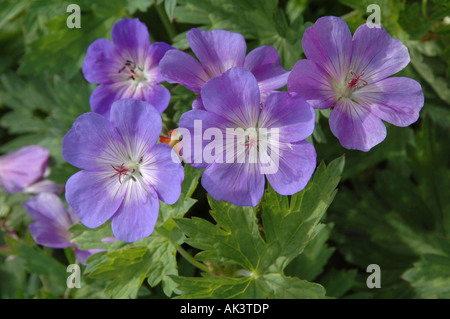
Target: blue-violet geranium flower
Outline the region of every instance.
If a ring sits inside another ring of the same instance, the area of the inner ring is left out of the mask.
[[[269,95],[262,107],[257,79],[248,69],[235,67],[212,79],[202,87],[201,93],[205,110],[195,109],[182,114],[179,124],[179,133],[184,137],[181,141],[181,148],[183,159],[194,167],[205,168],[201,181],[203,187],[215,200],[224,200],[239,206],[257,206],[263,195],[266,176],[275,191],[283,195],[291,195],[303,189],[308,182],[316,166],[316,153],[314,147],[305,140],[314,130],[315,113],[312,107],[302,98],[297,95],[286,92],[276,92]],[[210,153],[213,159],[206,160]],[[196,152],[200,147],[201,153]],[[198,141],[202,143],[199,148]],[[191,159],[187,159],[188,154]]]
[[[124,98],[132,98],[149,102],[161,113],[167,108],[170,98],[170,92],[158,83],[165,82],[160,73],[159,63],[164,54],[173,47],[163,42],[157,42],[151,43],[149,33],[145,24],[137,19],[124,18],[115,23],[111,32],[112,42],[103,38],[95,40],[89,47],[82,68],[86,80],[90,82],[100,84],[91,95],[90,104],[93,111],[108,117],[112,103],[117,100]]]
[[[330,129],[345,148],[367,151],[384,140],[386,136],[386,128],[382,120],[397,126],[404,127],[416,122],[424,102],[424,98],[421,86],[417,81],[404,77],[388,77],[400,71],[409,63],[410,59],[407,47],[398,40],[390,36],[386,30],[380,26],[361,25],[355,32],[353,38],[345,21],[338,17],[327,16],[318,19],[314,25],[305,31],[302,41],[303,49],[307,59],[298,61],[291,72],[288,81],[288,91],[300,94],[315,108],[320,109],[333,108],[329,117]]]
[[[184,170],[177,156],[169,146],[162,143],[156,144],[161,133],[162,123],[160,115],[156,109],[146,102],[132,99],[123,99],[113,103],[109,120],[103,116],[92,112],[81,115],[63,139],[63,157],[71,164],[83,170],[70,177],[66,185],[66,199],[84,225],[91,228],[96,228],[111,218],[111,225],[114,236],[123,241],[132,242],[148,236],[152,233],[157,220],[159,209],[159,199],[168,204],[174,204],[180,195],[182,181],[184,177]]]

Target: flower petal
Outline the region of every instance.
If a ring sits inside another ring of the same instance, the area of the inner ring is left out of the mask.
[[[168,89],[158,84],[152,85],[145,85],[138,89],[136,91],[132,98],[140,100],[145,101],[151,104],[161,115],[169,104],[171,95]]]
[[[153,188],[138,180],[137,182],[130,181],[125,185],[127,186],[126,195],[121,206],[111,220],[111,225],[114,236],[118,239],[127,242],[133,242],[148,236],[153,232],[158,217],[159,207],[159,203],[158,196]]]
[[[195,109],[205,110],[204,105],[203,107],[203,102],[201,98],[202,97],[199,97],[195,99],[192,104],[192,108]]]
[[[289,76],[287,84],[289,92],[295,92],[302,96],[313,107],[317,109],[324,109],[332,107],[337,100],[335,90],[332,86],[331,81],[331,77],[317,64],[311,60],[304,59],[297,62]]]
[[[124,200],[126,187],[119,182],[118,178],[111,178],[111,172],[95,172],[83,170],[71,176],[66,184],[66,199],[69,205],[73,209],[83,225],[90,228],[95,228],[103,224],[114,215]]]
[[[302,44],[304,52],[307,58],[315,62],[322,67],[338,82],[342,82],[347,74],[351,59],[352,53],[352,36],[349,28],[347,24],[342,18],[330,16],[326,16],[318,19],[313,26],[306,29],[302,39]]]
[[[43,193],[36,196],[32,197],[26,202],[24,204],[25,209],[35,222],[42,222],[53,225],[57,228],[61,229],[66,230],[72,225],[70,218],[66,208],[61,200],[57,195],[50,193]]]
[[[181,184],[184,178],[184,170],[178,157],[169,145],[162,144],[156,144],[144,157],[141,172],[142,172],[144,179],[157,193],[160,199],[164,202],[171,205],[177,201],[181,193]]]
[[[218,30],[206,31],[193,28],[187,32],[186,36],[189,44],[192,50],[199,60],[208,75],[212,78],[221,74],[233,67],[243,67],[246,53],[246,45],[245,40],[241,34],[231,32],[224,30]]]
[[[213,163],[204,170],[201,182],[205,189],[215,200],[219,201],[224,200],[238,206],[251,206],[255,207],[263,197],[265,180],[264,175],[260,172],[258,164],[248,163]]]
[[[149,70],[152,74],[152,82],[159,83],[165,81],[160,73],[160,69],[159,64],[161,60],[164,56],[169,50],[174,50],[175,48],[164,42],[155,42],[150,45],[148,50],[144,69]]]
[[[373,147],[385,139],[386,135],[386,128],[382,120],[370,112],[366,106],[358,104],[348,99],[342,99],[336,103],[336,105],[330,114],[329,121],[331,130],[333,133],[339,140],[343,147],[350,149],[355,149],[363,151],[368,151]]]
[[[278,171],[272,174],[266,174],[267,179],[276,192],[282,195],[292,195],[302,190],[306,186],[312,175],[316,167],[316,153],[314,147],[306,141],[301,141],[294,143],[286,144],[281,147],[279,151],[279,156]]]
[[[90,112],[82,115],[76,120],[72,127],[63,139],[62,148],[62,154],[65,160],[72,165],[82,169],[86,169],[96,171],[104,169],[104,167],[110,168],[110,164],[121,160],[124,149],[122,138],[118,134],[118,133],[107,119],[101,115]]]
[[[279,140],[282,142],[294,142],[306,139],[309,136],[313,133],[315,124],[315,111],[300,95],[292,95],[287,92],[275,92],[269,96],[261,111],[259,119],[259,127],[268,129],[273,128],[279,128]]]
[[[106,39],[96,39],[88,48],[86,56],[83,62],[82,71],[84,76],[88,82],[95,83],[110,83],[114,82],[117,73],[121,66],[117,62],[117,58],[115,58],[115,49],[113,43]]]
[[[159,65],[162,76],[170,83],[178,83],[184,86],[193,92],[200,93],[201,88],[210,78],[198,61],[187,53],[177,50],[170,50],[163,57]]]
[[[232,68],[223,74],[207,82],[203,87],[201,93],[203,103],[206,110],[212,112],[225,118],[234,123],[239,127],[256,127],[260,109],[260,95],[257,80],[249,70],[242,68]]]
[[[132,95],[134,91],[131,87],[130,83],[126,82],[118,82],[110,84],[101,84],[95,89],[91,95],[90,100],[90,105],[92,110],[97,113],[109,118],[111,106],[113,102],[119,99],[124,95]]]
[[[21,192],[25,188],[30,185],[43,178],[50,156],[49,151],[40,146],[33,145],[31,146],[24,147],[16,151],[0,157],[0,185],[9,193]]]
[[[268,95],[277,89],[281,88],[286,85],[289,74],[282,66],[280,61],[280,57],[276,49],[271,46],[262,46],[253,50],[246,56],[245,60],[244,67],[250,70],[254,75],[258,82],[258,84],[262,98],[262,102],[264,102]]]
[[[354,98],[358,103],[369,106],[372,113],[383,120],[397,126],[404,127],[416,122],[419,116],[419,112],[424,104],[424,95],[420,84],[413,79],[401,77],[392,77],[377,82],[364,87],[357,91],[353,94]]]
[[[68,229],[72,224],[70,220],[69,215],[64,205],[57,195],[49,193],[43,193],[31,198],[23,204],[25,209],[29,215],[33,218],[34,222],[29,225],[30,232],[37,243],[44,246],[55,248],[63,248],[72,246]]]
[[[62,184],[57,184],[50,180],[44,179],[43,179],[24,188],[22,192],[26,194],[33,194],[48,193],[61,194],[64,190],[64,185]]]
[[[124,61],[130,59],[138,64],[138,65],[146,61],[147,51],[150,45],[150,39],[148,30],[146,25],[137,18],[133,19],[129,18],[123,18],[114,24],[112,28],[111,36],[118,53],[121,55]]]
[[[370,83],[383,79],[400,71],[410,62],[410,58],[407,47],[399,40],[390,36],[384,28],[369,28],[367,24],[362,24],[356,31],[353,37],[353,51],[350,69],[358,75],[364,72],[363,79]]]
[[[110,120],[111,122],[122,137],[126,146],[127,154],[132,154],[137,157],[131,160],[138,161],[147,152],[149,148],[156,144],[161,133],[162,125],[161,117],[158,111],[151,105],[146,102],[132,99],[125,99],[114,102],[111,108],[111,113]]]
[[[197,168],[205,168],[214,161],[206,162],[203,156],[203,151],[205,148],[211,141],[203,138],[206,130],[215,128],[220,130],[225,138],[225,132],[227,127],[232,127],[231,123],[224,118],[214,113],[202,110],[192,110],[184,113],[180,118],[178,131],[183,137],[180,143],[181,145],[182,156],[184,161],[190,165]]]
[[[61,229],[54,227],[53,225],[41,222],[34,222],[29,225],[29,229],[34,241],[40,245],[53,248],[64,248],[69,247],[73,245],[67,232]]]

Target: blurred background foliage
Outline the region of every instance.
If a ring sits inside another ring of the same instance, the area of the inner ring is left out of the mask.
[[[284,68],[291,69],[298,60],[304,58],[301,43],[302,33],[321,16],[332,15],[344,17],[353,32],[372,13],[365,10],[370,3],[381,7],[381,25],[408,46],[412,62],[397,75],[415,78],[423,87],[426,101],[418,122],[407,128],[389,126],[386,140],[367,153],[343,149],[330,131],[327,121],[328,111],[317,111],[317,125],[312,139],[318,154],[318,161],[328,163],[345,153],[345,163],[338,192],[328,211],[315,216],[322,226],[314,229],[317,234],[305,241],[305,247],[290,256],[282,278],[268,276],[259,284],[273,287],[273,281],[281,286],[271,297],[302,297],[306,280],[322,285],[308,286],[311,296],[325,295],[342,298],[450,298],[450,144],[450,1],[446,0],[314,0],[101,0],[97,1],[17,0],[0,0],[0,153],[6,153],[31,144],[41,145],[51,151],[51,179],[62,184],[77,170],[64,162],[61,154],[62,139],[78,115],[89,111],[89,97],[95,86],[86,82],[80,71],[88,45],[98,38],[109,38],[112,25],[123,17],[137,17],[148,25],[152,41],[165,41],[180,49],[190,51],[185,36],[189,28],[224,29],[243,34],[249,50],[261,45],[272,45],[279,51]],[[228,282],[225,277],[212,276],[198,282],[198,271],[177,254],[177,247],[186,241],[185,234],[190,234],[190,245],[182,245],[191,253],[201,252],[198,258],[209,256],[210,270],[219,267],[222,275],[233,268],[212,254],[193,230],[201,226],[171,217],[200,217],[226,228],[227,221],[219,221],[213,211],[230,209],[208,201],[204,190],[197,184],[201,172],[187,168],[182,198],[173,206],[162,206],[157,231],[149,238],[130,246],[122,243],[104,244],[107,252],[94,255],[85,271],[89,276],[83,279],[83,288],[71,292],[73,297],[120,297],[161,298],[172,295],[178,285],[191,297],[212,296],[227,297],[227,286],[238,290],[234,296],[269,296],[249,294],[248,288],[239,290],[246,282]],[[67,260],[73,260],[71,249],[55,250],[36,245],[26,229],[31,220],[21,206],[28,195],[0,193],[0,298],[49,298],[69,296],[65,286]],[[172,92],[171,104],[163,116],[165,133],[176,127],[181,114],[189,109],[195,95],[181,86],[165,84]],[[93,232],[78,224],[71,229],[78,244],[88,250],[98,238],[110,236],[110,227],[106,224]],[[81,9],[81,29],[66,28],[67,5],[77,3]],[[381,289],[369,289],[366,285],[368,264],[378,264],[381,268]],[[283,212],[273,211],[266,216],[277,216]],[[269,189],[265,198],[275,197]],[[289,278],[303,279],[292,283]],[[213,206],[212,217],[207,211]],[[160,262],[148,263],[149,258]]]

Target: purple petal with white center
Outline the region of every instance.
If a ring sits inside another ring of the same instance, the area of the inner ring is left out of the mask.
[[[370,149],[384,140],[386,136],[386,128],[382,120],[372,113],[369,110],[368,106],[362,105],[347,99],[342,99],[336,103],[336,104],[329,117],[330,128],[333,133],[339,140],[342,146],[348,149],[355,149],[363,151],[369,151]]]
[[[244,128],[256,126],[260,110],[260,93],[256,79],[250,71],[246,69],[237,67],[229,70],[223,74],[212,79],[203,86],[201,93],[203,103],[206,110],[221,116],[240,127]]]
[[[136,182],[130,181],[125,185],[127,186],[126,195],[121,206],[114,215],[111,220],[111,225],[114,236],[118,239],[127,242],[133,242],[148,236],[153,232],[158,217],[159,207],[159,203],[158,196],[153,188],[147,185],[138,178]]]
[[[224,30],[218,30],[206,31],[193,28],[187,32],[186,36],[189,44],[192,50],[199,60],[208,75],[212,78],[221,74],[233,67],[243,67],[246,53],[246,44],[245,40],[241,34],[231,32]]]
[[[229,121],[222,117],[214,113],[202,110],[192,110],[184,113],[180,118],[178,131],[182,136],[185,134],[182,130],[187,130],[190,136],[185,136],[181,141],[181,149],[183,156],[183,160],[190,165],[196,168],[205,168],[212,162],[207,163],[203,157],[203,150],[211,141],[203,139],[206,130],[214,128],[220,129],[225,138],[226,127],[233,127]]]
[[[50,156],[49,151],[40,146],[33,145],[25,147],[13,152],[0,157],[0,185],[9,193],[21,192],[26,187],[43,178]]]
[[[69,228],[72,224],[70,220],[69,215],[64,205],[57,195],[49,193],[43,193],[29,199],[28,201],[24,203],[24,208],[33,219],[35,221],[29,225],[30,232],[37,243],[44,246],[55,248],[63,248],[71,246]]]
[[[302,39],[302,44],[304,52],[307,58],[322,66],[332,77],[335,80],[339,82],[343,81],[348,72],[352,56],[352,36],[349,28],[347,24],[342,18],[330,16],[326,16],[318,19],[313,26],[306,29]]]
[[[108,167],[110,163],[114,163],[121,160],[123,153],[123,142],[117,131],[106,118],[98,114],[90,112],[84,114],[77,118],[72,127],[63,139],[62,148],[62,154],[65,160],[72,165],[82,169],[86,169],[96,171],[103,170],[105,166]]]
[[[152,148],[144,157],[141,170],[144,179],[157,193],[160,199],[164,202],[171,205],[177,201],[181,193],[181,184],[184,178],[184,169],[180,162],[178,157],[174,152],[170,146],[161,143],[152,147]]]
[[[286,85],[289,74],[282,66],[280,61],[280,57],[276,49],[271,46],[262,46],[253,50],[246,56],[245,60],[244,67],[250,70],[258,81],[262,102],[264,102],[268,95],[277,89],[281,88]]]
[[[302,190],[306,186],[312,175],[316,167],[316,153],[314,147],[306,141],[297,142],[281,145],[279,152],[279,158],[278,171],[273,174],[265,174],[270,184],[276,192],[282,195],[292,195]]]
[[[399,40],[390,36],[384,28],[369,28],[366,24],[362,24],[355,32],[353,39],[353,50],[351,64],[349,70],[354,72],[358,75],[364,72],[362,79],[370,83],[383,79],[400,71],[410,62],[410,58],[407,47]]]
[[[251,206],[255,207],[260,201],[263,195],[265,180],[264,175],[260,171],[258,164],[248,163],[213,163],[205,169],[202,176],[201,183],[205,189],[215,200],[219,201],[224,200],[238,206]]]
[[[109,171],[89,171],[83,170],[71,176],[66,184],[66,199],[68,203],[73,209],[84,226],[91,228],[96,228],[104,223],[115,214],[121,205],[125,197],[125,193],[127,188],[126,183],[121,184],[117,177],[112,178],[112,169]]]
[[[290,74],[288,80],[287,85],[289,92],[293,92],[297,93],[307,100],[311,106],[317,109],[324,109],[332,107],[334,105],[338,98],[335,90],[331,83],[331,79],[327,73],[321,67],[311,60],[304,59],[297,62]]]
[[[275,92],[270,95],[262,108],[259,120],[259,127],[268,129],[273,128],[279,128],[279,140],[282,142],[294,142],[306,139],[309,136],[313,133],[315,124],[315,111],[300,95],[292,95],[287,92]]]
[[[424,104],[424,95],[420,84],[413,79],[401,77],[392,77],[377,82],[364,87],[357,91],[353,95],[354,99],[359,103],[365,105],[369,105],[372,113],[383,120],[397,126],[404,127],[416,122],[419,116],[419,112]]]
[[[125,144],[125,149],[127,150],[127,154],[137,156],[131,160],[138,161],[147,151],[149,146],[153,146],[158,141],[162,127],[162,121],[159,112],[151,105],[146,102],[132,99],[125,99],[114,102],[111,108],[110,122],[111,122],[122,137]]]
[[[133,19],[129,18],[124,18],[115,23],[115,24],[112,28],[111,34],[114,45],[118,48],[118,52],[124,60],[130,59],[138,64],[144,62],[146,58],[147,51],[150,45],[150,39],[148,30],[146,25],[137,18]]]
[[[179,50],[170,50],[163,57],[159,65],[162,76],[170,83],[178,83],[184,86],[193,92],[200,93],[202,87],[210,78],[201,65],[195,58],[186,53]]]
[[[175,50],[175,48],[164,42],[156,42],[151,44],[147,52],[147,57],[145,63],[145,69],[149,70],[152,74],[151,81],[155,83],[165,82],[164,78],[161,74],[159,64],[162,59],[166,53],[170,50]]]
[[[86,57],[83,63],[82,69],[84,76],[88,82],[95,83],[112,83],[118,71],[121,67],[116,58],[114,45],[108,39],[98,39],[89,46],[87,52]]]

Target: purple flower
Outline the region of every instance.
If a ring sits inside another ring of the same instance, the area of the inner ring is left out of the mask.
[[[161,61],[160,66],[162,74],[169,83],[179,83],[194,92],[200,94],[202,86],[212,78],[221,74],[233,67],[243,67],[249,69],[257,79],[262,101],[266,99],[269,94],[285,85],[289,74],[281,65],[279,55],[275,48],[268,46],[262,46],[253,50],[246,56],[246,45],[245,40],[241,34],[231,32],[224,30],[218,30],[206,31],[193,28],[187,32],[187,39],[189,44],[199,61],[188,54],[178,50],[168,51]],[[193,108],[203,108],[202,98],[200,97],[193,102]]]
[[[40,146],[34,145],[30,146],[24,147],[16,151],[0,157],[0,185],[9,193],[21,192],[26,188],[44,178],[50,155],[48,150]]]
[[[79,222],[75,214],[69,214],[59,197],[51,193],[43,193],[31,198],[23,204],[26,211],[33,218],[34,222],[29,225],[30,232],[36,242],[43,246],[54,248],[59,248],[74,247],[77,260],[83,264],[89,256],[103,250],[101,249],[81,250],[77,248],[77,244],[71,243],[72,234],[68,230],[72,225]]]
[[[111,34],[113,43],[106,39],[99,39],[93,42],[89,47],[82,67],[83,73],[87,81],[100,84],[91,95],[90,104],[93,111],[108,117],[112,103],[117,100],[125,98],[132,98],[149,102],[161,113],[167,108],[171,96],[167,89],[158,84],[164,81],[158,65],[165,52],[174,48],[163,42],[156,42],[151,44],[147,27],[137,19],[123,18],[113,26]]]
[[[162,129],[162,123],[160,115],[154,107],[145,102],[131,99],[124,99],[113,103],[109,120],[103,116],[95,113],[85,113],[78,118],[63,140],[63,157],[71,164],[83,170],[70,177],[66,185],[66,198],[68,203],[74,210],[83,224],[90,228],[96,228],[111,218],[112,231],[116,238],[130,242],[149,236],[153,230],[159,213],[159,199],[169,204],[176,203],[181,191],[181,183],[184,177],[184,170],[175,153],[172,157],[172,150],[167,144],[156,144]]]
[[[386,128],[382,120],[401,127],[407,126],[415,122],[424,103],[424,97],[420,84],[413,79],[402,77],[388,77],[400,71],[409,63],[410,59],[407,48],[399,40],[392,37],[381,27],[370,28],[367,24],[361,25],[356,31],[353,37],[345,21],[337,17],[323,17],[318,19],[314,25],[305,31],[302,41],[303,49],[307,58],[297,62],[288,79],[288,90],[300,94],[315,108],[324,109],[333,107],[329,119],[331,130],[345,148],[367,151],[385,139]]]
[[[202,178],[202,185],[214,199],[227,201],[237,206],[256,206],[263,196],[266,176],[273,189],[283,195],[291,195],[303,189],[309,180],[316,166],[316,155],[313,145],[303,140],[313,133],[315,112],[303,98],[287,92],[275,92],[268,97],[261,108],[260,93],[257,80],[248,69],[235,67],[212,79],[202,87],[201,93],[205,110],[194,109],[183,114],[179,124],[179,132],[183,135],[182,146],[183,158],[192,165],[199,168],[205,168]],[[207,159],[211,146],[210,142],[216,145],[212,161]],[[187,147],[193,150],[193,160],[187,160]],[[200,145],[201,154],[195,154]],[[194,141],[193,145],[189,145],[189,140]],[[204,144],[198,145],[199,139]],[[201,122],[201,128],[197,127]]]

